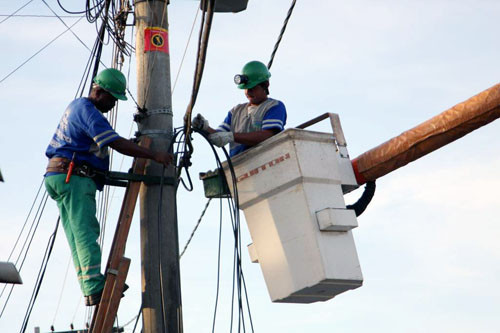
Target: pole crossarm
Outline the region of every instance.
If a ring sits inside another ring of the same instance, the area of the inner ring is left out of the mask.
[[[176,181],[174,177],[163,177],[163,181],[161,176],[155,176],[140,174],[129,172],[128,173],[122,172],[110,171],[105,173],[105,183],[108,185],[126,187],[130,181],[137,182],[142,182],[148,185],[158,185],[163,183],[165,185],[176,185]]]

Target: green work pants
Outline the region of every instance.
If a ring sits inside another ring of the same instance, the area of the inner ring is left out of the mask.
[[[104,286],[105,277],[100,273],[101,263],[101,251],[97,240],[100,228],[96,216],[96,186],[93,179],[72,175],[68,184],[65,183],[66,174],[58,174],[45,177],[45,184],[48,194],[57,202],[63,227],[70,247],[80,286],[84,296],[92,295],[101,292]]]

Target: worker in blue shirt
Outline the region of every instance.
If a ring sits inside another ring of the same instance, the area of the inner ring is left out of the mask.
[[[166,166],[171,162],[172,156],[166,152],[158,152],[138,145],[118,135],[113,129],[103,114],[108,112],[115,106],[117,99],[126,100],[126,80],[123,74],[115,69],[105,69],[95,77],[89,97],[76,99],[67,107],[46,151],[49,161],[45,176],[45,183],[48,194],[57,202],[62,223],[71,251],[80,286],[87,306],[98,305],[104,286],[105,278],[101,272],[101,252],[97,239],[100,233],[96,213],[96,189],[102,190],[105,181],[98,176],[109,169],[108,146],[125,155],[153,160]],[[71,164],[75,164],[68,176]]]
[[[258,61],[251,61],[244,66],[241,74],[235,75],[235,82],[240,89],[244,89],[249,103],[238,104],[230,110],[223,122],[216,130],[210,127],[208,121],[200,113],[192,120],[192,126],[197,129],[210,133],[209,140],[218,147],[222,147],[229,143],[230,145],[230,157],[234,156],[282,131],[285,125],[287,116],[284,104],[280,101],[268,97],[269,93],[269,80],[271,74],[263,63]]]

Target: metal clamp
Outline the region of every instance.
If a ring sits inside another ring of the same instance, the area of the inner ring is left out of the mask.
[[[111,171],[105,172],[105,182],[107,185],[125,187],[127,186],[129,181],[138,181],[142,182],[147,185],[158,185],[163,183],[163,185],[176,185],[176,181],[174,177],[163,177],[163,182],[161,176],[156,176],[135,174],[130,172],[128,173]]]
[[[134,121],[136,122],[140,122],[145,118],[152,115],[161,114],[173,115],[173,112],[171,108],[162,108],[158,109],[155,109],[143,111],[140,111],[134,114]]]
[[[107,273],[110,274],[117,276],[119,272],[117,271],[119,270],[108,268]]]
[[[144,130],[135,132],[135,135],[138,139],[140,136],[144,136],[146,135],[152,137],[156,136],[163,137],[168,137],[168,138],[172,137],[173,133],[171,130],[155,129],[151,129],[149,130]]]

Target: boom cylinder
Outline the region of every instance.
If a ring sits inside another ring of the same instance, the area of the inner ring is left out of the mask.
[[[375,180],[419,158],[452,142],[500,117],[500,83],[445,111],[440,114],[360,155],[351,162],[359,185]]]

